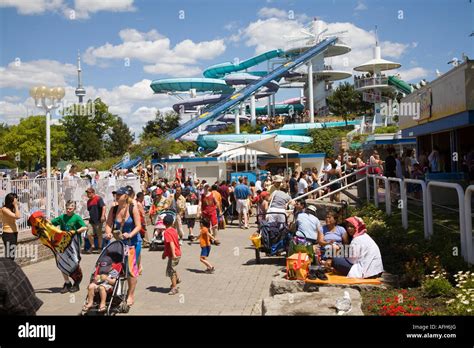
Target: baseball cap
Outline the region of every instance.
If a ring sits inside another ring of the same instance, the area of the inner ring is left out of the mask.
[[[91,187],[87,188],[85,192],[95,193],[95,189]]]
[[[127,194],[128,196],[129,192],[128,189],[125,187],[120,187],[119,189],[115,191],[116,194],[120,195]]]
[[[113,262],[110,256],[104,256],[99,263],[99,274],[104,274],[109,273],[112,267],[112,264]]]
[[[157,191],[155,191],[157,195],[159,195],[163,194],[163,190],[159,188],[157,189],[155,190]]]

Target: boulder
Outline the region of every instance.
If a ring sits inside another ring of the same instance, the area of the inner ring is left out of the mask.
[[[262,315],[286,315],[290,316],[297,315],[336,315],[337,311],[335,307],[336,300],[344,297],[344,291],[348,291],[351,299],[351,310],[343,315],[353,316],[358,315],[363,315],[361,308],[362,300],[359,291],[349,288],[345,289],[333,287],[320,287],[318,292],[304,292],[280,294],[275,296],[263,299],[262,304]]]

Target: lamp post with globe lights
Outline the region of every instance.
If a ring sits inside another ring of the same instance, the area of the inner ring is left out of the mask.
[[[51,181],[50,183],[51,175],[51,146],[50,125],[51,111],[59,107],[61,99],[65,96],[65,92],[64,88],[60,87],[49,88],[45,86],[40,86],[30,88],[30,95],[34,100],[37,107],[45,110],[46,114],[46,150],[47,190],[47,195],[46,214],[47,218],[50,218],[51,212]]]

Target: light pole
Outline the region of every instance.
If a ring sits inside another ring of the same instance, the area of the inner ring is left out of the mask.
[[[30,90],[30,95],[35,101],[36,106],[45,110],[46,114],[46,168],[47,172],[46,181],[47,189],[46,216],[49,220],[51,213],[51,154],[50,119],[50,114],[52,110],[58,108],[60,105],[60,100],[65,96],[65,90],[61,87],[49,88],[45,86],[41,86],[39,87],[32,87]]]

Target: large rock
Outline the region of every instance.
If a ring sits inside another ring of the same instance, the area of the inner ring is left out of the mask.
[[[262,315],[286,315],[290,316],[297,315],[336,315],[337,311],[335,307],[336,301],[344,296],[344,291],[348,291],[351,298],[352,309],[343,315],[363,315],[361,308],[362,300],[359,291],[349,288],[345,289],[329,287],[320,287],[318,292],[313,292],[309,293],[305,292],[282,294],[263,299],[262,304]]]
[[[270,285],[270,296],[272,296],[287,293],[293,293],[300,292],[304,291],[304,287],[305,285],[304,281],[290,280],[286,279],[286,269],[283,269],[277,272],[276,272]]]

